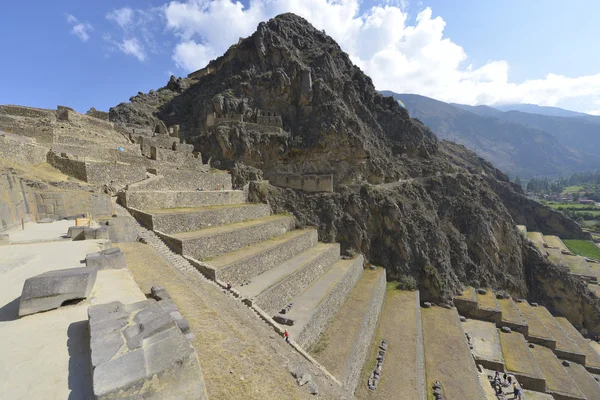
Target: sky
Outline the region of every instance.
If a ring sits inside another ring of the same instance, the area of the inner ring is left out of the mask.
[[[419,94],[445,101],[474,105],[487,104],[528,103],[558,107],[600,115],[600,53],[598,49],[600,1],[516,0],[490,1],[474,0],[182,0],[167,2],[159,0],[107,0],[100,2],[73,0],[35,0],[28,2],[5,2],[0,13],[3,58],[0,62],[0,104],[15,104],[46,108],[67,105],[83,113],[92,107],[104,111],[138,93],[164,86],[171,75],[184,76],[222,54],[241,37],[251,36],[259,23],[284,12],[295,12],[334,38],[357,65],[372,78],[377,89]]]

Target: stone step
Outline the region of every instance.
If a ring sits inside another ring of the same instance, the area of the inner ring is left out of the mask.
[[[193,231],[169,235],[157,232],[163,241],[176,253],[199,260],[215,257],[280,235],[295,228],[295,217],[284,215],[274,215],[268,217]]]
[[[309,348],[316,343],[331,319],[340,309],[349,293],[354,287],[363,272],[364,257],[361,255],[355,258],[347,260],[339,260],[333,264],[329,270],[319,278],[303,292],[291,300],[293,307],[285,315],[294,321],[294,325],[289,328],[289,332],[296,342],[304,348]]]
[[[585,400],[586,396],[582,393],[573,379],[569,375],[555,354],[548,348],[543,346],[535,345],[530,350],[546,381],[546,393],[552,394],[556,399],[573,400]]]
[[[515,304],[528,326],[528,338],[529,342],[536,343],[554,350],[556,347],[556,341],[540,320],[530,304],[524,300],[518,300]]]
[[[270,206],[266,204],[248,204],[221,205],[187,208],[176,208],[152,210],[143,211],[135,209],[130,209],[133,216],[147,228],[169,234],[193,231],[214,226],[230,224],[265,217],[270,215]]]
[[[148,179],[129,186],[128,190],[135,191],[178,191],[176,190],[187,191],[201,189],[212,191],[221,189],[230,190],[232,189],[231,175],[225,172],[207,172],[176,170],[165,170],[158,171],[159,175],[151,179]]]
[[[562,253],[559,249],[553,248],[547,248],[546,250],[549,260],[565,269],[569,269],[566,261]]]
[[[589,340],[585,339],[575,327],[564,317],[555,317],[558,322],[571,340],[573,340],[578,347],[585,355],[585,366],[587,370],[593,373],[600,374],[600,355],[589,345]]]
[[[219,280],[237,286],[250,281],[256,276],[277,266],[318,243],[318,232],[314,229],[297,229],[269,239],[214,258],[205,263],[195,263],[197,268],[206,276],[214,280]]]
[[[556,341],[556,346],[554,350],[555,353],[559,358],[572,361],[584,365],[585,363],[585,355],[573,341],[569,337],[565,332],[562,327],[545,307],[541,306],[532,307],[539,319]]]
[[[562,252],[571,252],[568,248],[562,241],[558,236],[549,235],[545,235],[544,234],[543,239],[548,248],[554,248],[559,250]]]
[[[543,238],[543,235],[539,232],[527,232],[527,238],[531,241],[532,241],[535,246],[540,252],[543,255],[548,255],[548,253],[545,247],[545,242]]]
[[[426,386],[428,398],[432,398],[433,386],[436,381],[440,382],[444,398],[449,399],[474,400],[484,399],[485,395],[478,376],[478,372],[465,335],[460,323],[458,313],[455,308],[449,309],[435,306],[428,308],[421,308],[422,319],[425,365]]]
[[[585,368],[585,367],[577,363],[570,363],[570,365],[563,365],[564,368],[573,381],[577,384],[578,389],[586,396],[587,400],[600,400],[600,385],[594,378]]]
[[[454,303],[460,315],[470,317],[476,312],[477,308],[477,294],[475,288],[471,287],[467,287],[460,295],[454,298]]]
[[[502,314],[494,292],[490,289],[484,290],[477,290],[477,309],[476,313],[472,318],[488,321],[496,323],[501,321]]]
[[[522,334],[514,331],[507,333],[500,330],[499,333],[501,347],[505,364],[506,370],[513,374],[524,388],[540,392],[545,392],[546,385],[544,376],[533,356],[527,342]]]
[[[484,368],[501,371],[505,371],[505,362],[502,353],[498,331],[495,324],[491,322],[472,319],[468,319],[462,322],[462,327],[465,333],[469,335],[471,340],[473,357],[478,365],[482,365]]]
[[[126,191],[121,197],[122,204],[128,208],[134,208],[140,210],[145,210],[175,208],[199,207],[215,205],[240,204],[246,202],[246,195],[243,191],[237,190],[227,190],[223,191]]]
[[[584,258],[580,256],[563,254],[563,257],[569,269],[570,273],[590,282],[597,282],[598,278],[594,272]]]
[[[503,299],[497,299],[502,314],[500,322],[497,324],[499,327],[506,326],[513,330],[523,334],[527,339],[528,335],[528,326],[518,310],[516,304],[512,298],[505,298]]]
[[[418,291],[404,291],[393,289],[388,289],[378,328],[371,345],[368,357],[363,367],[360,381],[355,394],[356,398],[367,400],[392,399],[409,399],[426,400],[425,373],[423,347],[423,338],[421,318],[420,296]],[[373,371],[374,365],[382,340],[388,340],[388,346],[382,367],[382,374],[375,391],[369,390],[367,386],[368,379]]]
[[[386,289],[385,269],[379,268],[375,270],[366,269],[348,296],[339,311],[332,320],[317,343],[309,349],[312,356],[337,378],[349,392],[354,392],[359,380],[362,367],[367,357],[370,343],[376,329],[380,313],[383,305]]]
[[[301,293],[314,281],[325,273],[340,257],[340,248],[339,243],[330,244],[319,243],[312,247],[287,260],[278,266],[267,271],[257,276],[247,285],[237,288],[244,297],[248,298],[251,303],[258,306],[269,315],[274,315],[288,304],[292,298]]]

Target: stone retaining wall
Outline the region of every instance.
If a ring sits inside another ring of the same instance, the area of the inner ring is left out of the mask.
[[[386,274],[384,269],[373,291],[372,297],[360,329],[356,336],[356,340],[349,352],[350,356],[346,364],[345,371],[347,371],[346,376],[341,379],[343,385],[349,392],[354,393],[359,381],[362,368],[368,355],[370,344],[377,328],[379,318],[384,302],[386,291]]]
[[[100,185],[111,183],[115,185],[120,186],[146,179],[146,169],[144,166],[121,163],[86,162],[66,157],[59,156],[53,152],[48,152],[48,162],[53,166],[68,175],[80,180],[91,184]]]
[[[317,279],[323,275],[340,257],[340,244],[335,244],[288,277],[274,285],[257,297],[253,304],[255,304],[269,314],[274,315],[294,297],[301,293]]]
[[[143,210],[171,208],[199,207],[203,206],[246,203],[246,195],[241,191],[222,191],[218,192],[198,191],[142,191],[136,192],[126,191],[120,198],[121,205]]]
[[[281,264],[295,255],[315,245],[318,241],[318,234],[317,230],[311,230],[307,233],[287,241],[271,249],[267,252],[257,254],[250,258],[243,259],[228,265],[220,269],[215,270],[209,266],[201,271],[212,279],[216,279],[236,285],[243,283],[250,280],[254,277]]]
[[[0,135],[0,158],[20,164],[29,164],[36,165],[47,161],[47,155],[49,148],[30,143],[26,143],[18,140],[14,140],[7,136]]]
[[[56,119],[52,113],[23,108],[23,113],[17,112],[13,112],[12,108],[21,109],[21,107],[5,106],[0,106],[0,129],[13,134],[34,138],[39,143],[49,144],[53,142],[54,134],[54,126]],[[34,117],[28,117],[31,115],[37,115]],[[7,113],[7,108],[11,109]]]
[[[268,179],[270,184],[274,186],[289,188],[311,192],[333,192],[333,175],[306,175],[284,174],[273,174]]]
[[[230,224],[264,217],[270,215],[270,207],[267,205],[258,205],[254,207],[224,208],[209,209],[201,212],[197,211],[181,212],[165,214],[152,214],[137,210],[131,210],[133,215],[141,224],[149,229],[156,230],[169,234],[193,231],[214,226]]]
[[[82,191],[57,191],[51,192],[45,191],[43,192],[36,192],[35,195],[37,210],[40,219],[47,218],[58,220],[65,217],[83,214],[93,217],[93,218],[112,215],[112,204],[110,198],[107,194],[99,194]]]
[[[166,190],[191,190],[203,188],[206,190],[213,190],[223,188],[230,191],[232,187],[231,175],[222,173],[215,173],[195,171],[169,170],[165,169],[162,174],[157,176],[156,179],[150,179],[137,183],[134,185],[130,185],[129,190],[135,191]]]
[[[418,400],[426,400],[427,396],[427,392],[425,372],[425,367],[424,344],[423,339],[422,318],[420,302],[420,292],[416,291],[415,317],[417,334],[415,342],[416,348],[416,360],[415,364],[417,369],[417,389],[419,393]]]
[[[309,321],[298,335],[296,340],[303,348],[308,349],[318,342],[320,337],[326,328],[328,323],[337,313],[343,304],[348,294],[354,287],[362,275],[363,271],[364,256],[360,255],[354,262],[346,274],[338,283],[330,293],[325,300],[320,303],[311,316]]]
[[[20,179],[9,173],[0,175],[0,232],[8,230],[18,226],[21,226],[22,222],[28,222],[37,219],[37,210],[35,200],[35,196],[33,190]]]
[[[269,239],[273,237],[295,229],[295,219],[292,217],[285,217],[270,220],[258,225],[252,225],[241,228],[234,231],[225,231],[214,235],[185,239],[176,239],[179,243],[175,248],[184,250],[180,254],[187,255],[200,260],[206,258],[214,257],[253,244]]]

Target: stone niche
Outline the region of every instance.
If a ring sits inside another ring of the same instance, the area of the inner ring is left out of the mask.
[[[256,123],[263,125],[271,125],[279,127],[283,127],[282,117],[278,112],[270,110],[257,110]]]
[[[301,190],[309,192],[333,192],[333,175],[330,174],[326,175],[318,175],[308,174],[304,175],[294,174],[273,174],[268,178],[270,185],[286,188]]]

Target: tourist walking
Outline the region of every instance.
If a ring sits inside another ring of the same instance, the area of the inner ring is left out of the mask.
[[[512,385],[514,385],[514,392],[513,390],[514,396],[514,400],[520,400],[522,399],[521,394],[521,390],[517,387],[517,383],[516,382]]]
[[[285,329],[284,336],[286,342],[289,343],[289,333],[287,329]]]

